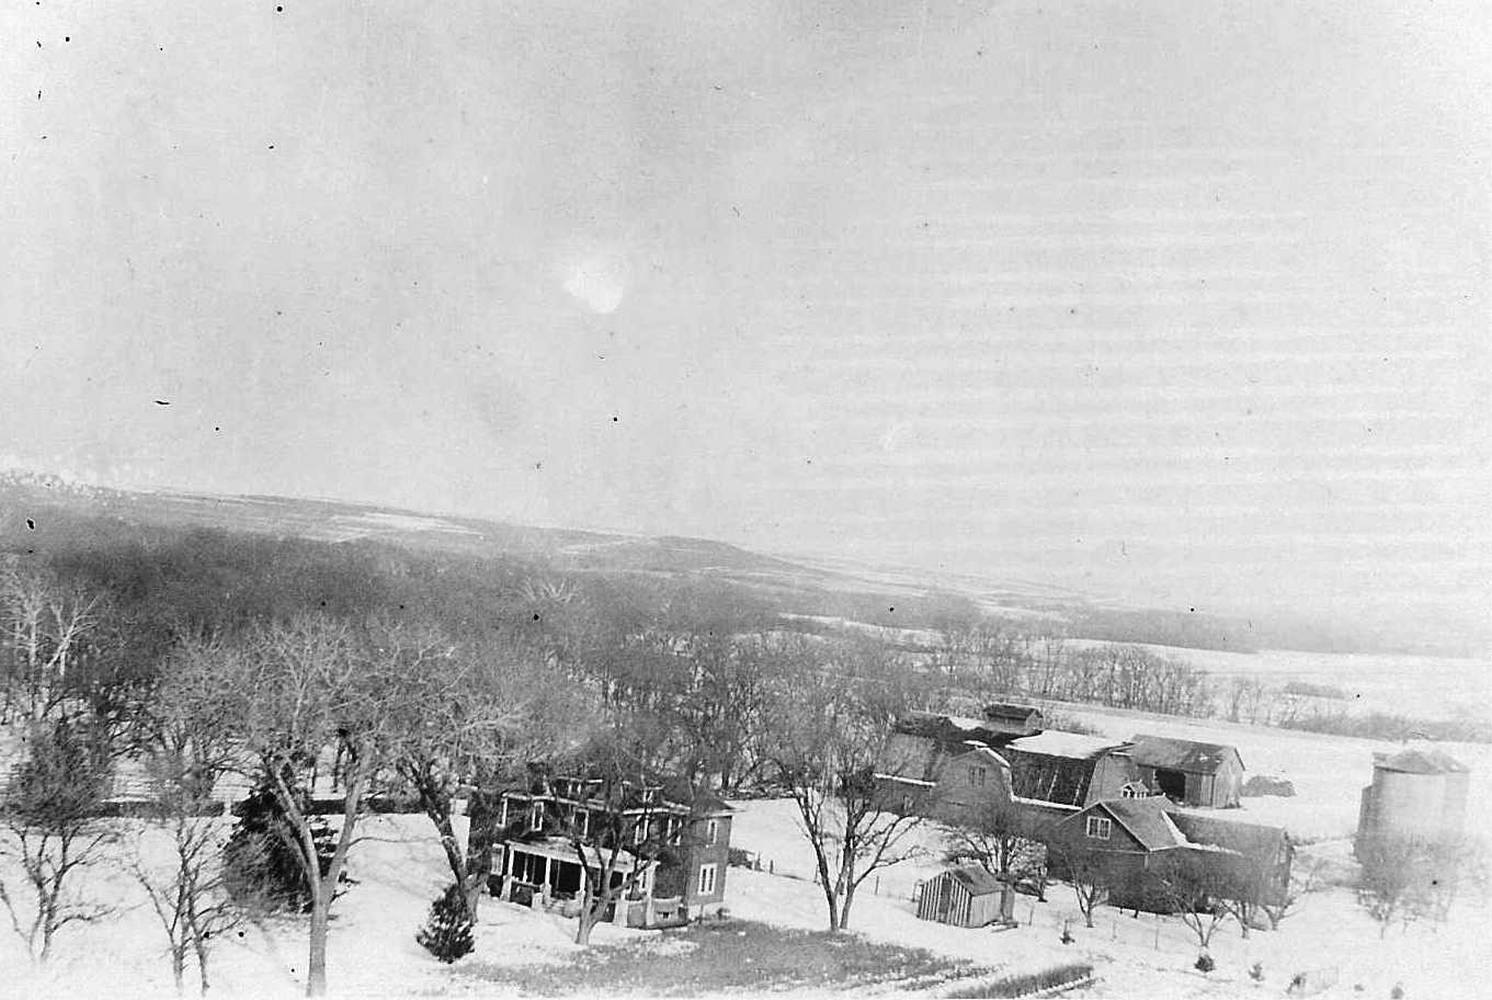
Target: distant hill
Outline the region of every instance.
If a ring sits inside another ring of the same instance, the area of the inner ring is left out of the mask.
[[[516,559],[542,563],[560,573],[619,575],[639,574],[714,582],[745,589],[783,614],[818,620],[842,620],[896,628],[933,627],[983,612],[1036,626],[1049,621],[1076,637],[1239,651],[1268,647],[1341,650],[1338,638],[1291,626],[1293,635],[1226,617],[1136,606],[1039,583],[932,574],[904,568],[875,568],[847,561],[760,554],[720,541],[674,536],[648,537],[561,528],[525,526],[474,517],[435,515],[349,502],[256,495],[222,496],[170,491],[129,491],[77,485],[41,475],[0,473],[0,551],[15,553],[61,551],[168,537],[195,529],[322,542],[386,545],[409,551],[479,559]]]

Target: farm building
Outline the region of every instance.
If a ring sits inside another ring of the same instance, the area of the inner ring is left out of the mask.
[[[1213,808],[1234,807],[1239,805],[1243,780],[1244,764],[1233,746],[1139,734],[1134,737],[1130,753],[1146,786],[1180,804]]]
[[[1288,883],[1294,850],[1284,829],[1182,812],[1162,796],[1145,798],[1120,799],[1092,804],[1052,827],[1047,839],[1050,870],[1055,877],[1069,878],[1078,871],[1108,887],[1110,904],[1125,908],[1164,910],[1167,902],[1155,893],[1154,877],[1169,862],[1186,858],[1233,891],[1249,893],[1262,902],[1274,902]]]
[[[1044,824],[1098,800],[1123,796],[1127,787],[1140,787],[1138,772],[1128,754],[1128,743],[1051,730],[1026,737],[997,732],[982,721],[914,712],[899,722],[876,776],[887,808],[902,812],[916,812],[951,822],[981,822],[993,814],[1014,815],[1035,833]]]
[[[1362,790],[1358,833],[1359,842],[1365,837],[1401,835],[1440,840],[1454,839],[1463,833],[1469,785],[1469,768],[1440,750],[1411,748],[1394,753],[1374,754],[1373,783]]]
[[[1019,736],[1033,735],[1041,732],[1044,727],[1044,719],[1040,710],[1032,706],[1004,703],[992,703],[983,709],[984,722],[1001,732]]]
[[[958,867],[947,870],[921,885],[917,913],[920,919],[966,927],[980,927],[996,922],[1009,922],[1013,920],[1013,888],[982,868]]]

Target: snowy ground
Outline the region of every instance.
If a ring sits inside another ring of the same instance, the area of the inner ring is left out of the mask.
[[[1313,896],[1275,932],[1255,931],[1246,942],[1231,921],[1218,928],[1210,949],[1218,968],[1206,976],[1190,968],[1198,953],[1195,937],[1174,918],[1099,909],[1093,930],[1085,927],[1069,886],[1053,884],[1046,903],[1019,896],[1015,912],[1023,926],[1013,931],[956,928],[917,920],[910,892],[916,881],[940,871],[936,856],[938,837],[935,827],[920,834],[928,856],[895,865],[883,873],[877,895],[872,880],[853,906],[852,929],[872,939],[912,946],[997,967],[1002,974],[1030,971],[1075,960],[1092,961],[1103,981],[1090,995],[1122,997],[1216,997],[1281,995],[1295,971],[1335,969],[1339,985],[1320,994],[1325,997],[1386,996],[1396,982],[1402,982],[1409,997],[1483,996],[1492,971],[1492,954],[1486,947],[1486,921],[1468,907],[1449,925],[1393,928],[1384,941],[1347,889],[1337,888]],[[732,915],[802,928],[826,927],[826,910],[821,890],[808,879],[731,869],[727,886]],[[811,873],[812,855],[796,826],[790,801],[742,802],[731,841],[772,861],[778,872]],[[1347,844],[1339,842],[1307,849],[1346,864]],[[1265,979],[1261,987],[1247,973],[1255,962],[1262,963]],[[1059,943],[1064,922],[1077,940],[1069,946]]]
[[[1292,972],[1335,967],[1340,982],[1323,997],[1383,997],[1401,980],[1409,997],[1477,996],[1492,979],[1492,949],[1486,948],[1487,921],[1468,908],[1448,925],[1394,928],[1383,943],[1346,888],[1315,895],[1278,933],[1257,932],[1246,942],[1232,923],[1220,928],[1212,948],[1219,969],[1206,977],[1190,968],[1197,947],[1179,921],[1102,909],[1095,929],[1083,928],[1068,887],[1054,884],[1045,904],[1020,896],[1016,911],[1024,926],[1014,931],[967,930],[917,921],[910,898],[916,882],[938,871],[936,830],[920,833],[928,855],[896,865],[866,883],[852,913],[852,930],[870,939],[919,948],[1016,974],[1074,960],[1092,960],[1104,979],[1093,995],[1129,997],[1281,995]],[[329,979],[334,997],[506,996],[516,988],[463,976],[435,962],[412,939],[431,902],[448,880],[429,822],[418,816],[369,818],[349,866],[356,883],[336,905],[329,950]],[[1371,752],[1390,745],[1338,737],[1073,707],[1069,712],[1108,735],[1123,738],[1140,730],[1237,744],[1251,773],[1272,772],[1291,778],[1300,794],[1293,798],[1250,798],[1234,816],[1280,823],[1313,843],[1305,851],[1349,866],[1347,838],[1355,826],[1359,788],[1371,778]],[[17,940],[0,920],[0,967],[6,974],[3,997],[141,998],[171,995],[171,983],[160,928],[116,857],[116,863],[89,874],[86,890],[117,905],[114,915],[93,925],[71,925],[59,934],[52,968],[32,971]],[[823,929],[826,925],[823,896],[811,880],[812,858],[787,801],[740,802],[732,843],[756,854],[779,874],[732,868],[727,872],[727,903],[733,916],[788,928]],[[302,993],[306,942],[303,922],[286,919],[268,927],[247,927],[213,952],[214,995],[229,999],[297,997]],[[475,959],[485,963],[538,966],[575,960],[574,923],[493,900],[485,903]],[[1486,827],[1492,747],[1447,747],[1474,769],[1471,829]],[[603,925],[593,939],[602,947],[667,938]],[[122,820],[121,858],[142,824]],[[1266,979],[1261,987],[1248,979],[1247,968],[1262,961]],[[1076,943],[1059,943],[1063,922],[1070,920]],[[0,876],[14,886],[14,873],[0,865]]]

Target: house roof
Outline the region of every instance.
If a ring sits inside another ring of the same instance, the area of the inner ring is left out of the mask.
[[[1212,774],[1222,768],[1230,756],[1242,762],[1235,747],[1231,746],[1137,733],[1133,738],[1132,758],[1140,765],[1196,773]]]
[[[1107,800],[1096,804],[1089,809],[1104,809],[1148,850],[1161,850],[1183,846],[1187,840],[1169,816],[1164,798],[1158,797]]]
[[[1469,771],[1468,767],[1449,755],[1436,749],[1425,749],[1409,748],[1393,754],[1375,754],[1374,763],[1375,769],[1388,770],[1406,773],[1423,774],[1462,773]]]
[[[1039,709],[1033,706],[1019,705],[1007,703],[993,703],[986,706],[983,711],[985,718],[990,720],[999,719],[1006,720],[1027,721],[1034,716],[1040,717],[1041,713]]]
[[[1196,845],[1220,847],[1246,856],[1272,859],[1276,857],[1281,847],[1288,842],[1288,835],[1283,828],[1237,821],[1172,809],[1168,812],[1171,819],[1188,841]]]
[[[977,896],[1000,892],[1003,887],[999,880],[989,872],[981,868],[960,866],[956,868],[949,869],[945,874],[951,877],[958,882],[973,896]]]

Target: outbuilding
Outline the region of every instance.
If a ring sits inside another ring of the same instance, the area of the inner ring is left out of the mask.
[[[1245,767],[1238,752],[1233,746],[1140,734],[1133,737],[1130,755],[1147,787],[1179,804],[1213,808],[1235,807],[1239,805]]]
[[[1011,922],[1013,918],[1013,889],[989,872],[977,867],[956,867],[945,871],[922,885],[918,906],[919,919],[966,927],[980,927],[997,922]]]

